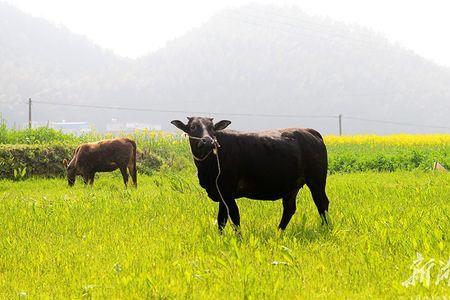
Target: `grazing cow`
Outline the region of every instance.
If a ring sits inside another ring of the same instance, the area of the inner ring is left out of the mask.
[[[313,129],[306,129],[292,128],[248,133],[224,130],[231,122],[227,120],[223,120],[214,124],[212,118],[196,117],[190,117],[187,124],[177,120],[170,122],[189,135],[192,154],[198,173],[199,182],[212,200],[219,203],[219,207],[217,219],[219,231],[223,230],[229,217],[237,228],[240,224],[240,215],[235,199],[243,197],[261,200],[273,200],[282,199],[283,211],[279,229],[284,230],[296,210],[296,197],[299,190],[305,183],[309,187],[315,204],[323,222],[327,223],[326,214],[329,204],[325,189],[328,165],[326,148],[321,135]]]
[[[110,172],[120,168],[125,186],[127,186],[128,176],[127,168],[132,178],[133,184],[137,188],[136,152],[136,142],[127,138],[118,138],[116,139],[106,140],[92,143],[88,143],[78,146],[71,161],[64,159],[63,163],[67,171],[67,177],[69,186],[74,186],[76,175],[81,175],[84,180],[84,184],[88,183],[92,185],[94,181],[95,172]]]

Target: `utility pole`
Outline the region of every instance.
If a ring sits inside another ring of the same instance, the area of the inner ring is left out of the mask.
[[[340,114],[338,115],[339,123],[339,136],[343,135],[342,134],[342,114]]]
[[[32,101],[30,97],[28,100],[29,113],[28,116],[28,128],[31,129],[32,127]]]

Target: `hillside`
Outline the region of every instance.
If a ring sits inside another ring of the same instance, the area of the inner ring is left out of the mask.
[[[384,38],[364,29],[308,16],[297,10],[253,6],[224,12],[212,18],[210,22],[171,43],[165,48],[141,60],[137,80],[148,93],[157,90],[153,98],[167,108],[167,93],[185,101],[184,109],[215,111],[315,115],[336,115],[340,113],[346,115],[418,123],[447,124],[448,102],[450,95],[450,77],[448,71],[410,52],[387,42]],[[290,126],[294,120],[246,118],[239,120],[242,127],[250,123],[252,127]],[[324,130],[335,129],[336,120],[319,120],[299,119],[299,123],[311,124]],[[372,124],[351,122],[356,126],[354,132],[376,129]],[[172,107],[181,107],[177,101]]]
[[[28,114],[23,103],[28,97],[41,100],[71,103],[78,102],[89,102],[104,97],[102,87],[114,86],[119,77],[115,75],[117,69],[122,69],[126,62],[116,57],[109,51],[102,49],[83,36],[74,34],[62,27],[58,27],[42,19],[30,16],[7,4],[0,2],[0,75],[0,99],[1,111],[7,120],[22,123]],[[56,112],[56,116],[68,117],[61,107]],[[44,120],[50,117],[56,118],[53,110],[50,114],[46,114]]]
[[[8,120],[18,122],[26,120],[26,106],[6,103],[18,103],[35,93],[34,99],[58,102],[124,106],[168,110],[264,114],[281,114],[318,116],[332,116],[339,115],[403,122],[449,126],[450,71],[396,45],[390,44],[385,38],[363,28],[307,15],[296,9],[253,5],[221,12],[205,24],[172,41],[158,51],[134,61],[121,59],[95,46],[86,39],[54,26],[40,19],[33,18],[7,6],[0,5],[0,31],[9,33],[0,37],[0,72],[10,76],[0,78],[0,101],[3,113]],[[84,120],[95,123],[100,129],[112,118],[162,124],[164,129],[172,129],[167,123],[174,117],[184,117],[187,113],[164,113],[148,111],[123,111],[86,109],[37,105],[35,109],[38,120],[44,121],[49,119]],[[233,119],[234,128],[247,129],[290,126],[311,126],[327,133],[337,133],[337,122],[336,118],[276,118],[224,115],[217,116]],[[372,132],[383,133],[403,131],[414,132],[440,131],[432,128],[400,127],[389,124],[368,123],[343,118],[345,133]]]

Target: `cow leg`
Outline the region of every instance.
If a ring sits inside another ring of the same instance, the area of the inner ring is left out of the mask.
[[[83,175],[83,180],[85,185],[87,185],[89,183],[90,179],[90,175],[89,173],[85,173],[87,174]]]
[[[322,220],[322,224],[328,224],[328,221],[326,217],[326,212],[328,211],[329,203],[329,199],[328,199],[325,191],[326,181],[324,180],[308,181],[308,179],[306,183],[310,190],[315,204],[318,210],[320,216]]]
[[[129,176],[127,172],[127,168],[125,167],[121,167],[120,170],[123,177],[124,185],[125,183],[125,188],[127,187],[128,179]]]
[[[287,226],[289,223],[296,210],[296,197],[298,193],[298,190],[297,190],[293,192],[282,198],[283,210],[282,218],[278,227],[280,230],[284,230]]]
[[[235,199],[227,199],[229,200],[225,200],[229,210],[230,218],[234,226],[234,229],[237,231],[239,229],[240,225],[240,216],[238,207],[236,203]]]
[[[219,209],[217,218],[217,222],[219,231],[221,234],[226,224],[228,219],[228,215],[227,210],[225,206],[222,202],[219,202]]]
[[[137,187],[137,174],[136,165],[131,162],[128,165],[128,170],[131,176],[133,182],[133,186],[136,187]]]
[[[92,185],[93,185],[95,176],[95,173],[94,173],[92,174],[91,175],[91,176],[89,180],[89,184]]]

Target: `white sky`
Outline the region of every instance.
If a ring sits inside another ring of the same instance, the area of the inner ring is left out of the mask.
[[[282,0],[177,0],[129,0],[125,1],[103,0],[5,0],[26,12],[47,19],[53,23],[63,25],[72,31],[86,36],[102,47],[113,50],[116,54],[134,58],[148,53],[164,46],[166,42],[182,35],[190,29],[198,26],[207,21],[210,16],[224,8],[240,6],[251,3],[272,4],[284,6],[296,5],[307,13],[314,15],[328,16],[336,20],[360,24],[382,33],[392,40],[441,65],[450,66],[450,0],[409,0],[300,0],[296,1]]]

